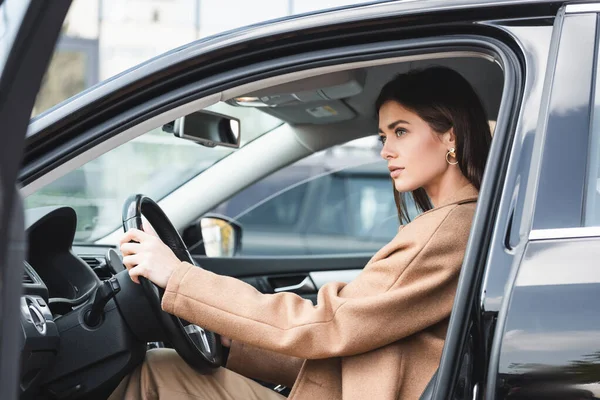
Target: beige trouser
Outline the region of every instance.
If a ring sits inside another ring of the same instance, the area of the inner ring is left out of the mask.
[[[169,349],[154,349],[147,352],[144,362],[129,375],[124,378],[109,398],[109,400],[125,399],[129,400],[138,399],[147,400],[151,399],[196,400],[280,400],[285,398],[277,393],[243,376],[224,368],[217,369],[213,375],[201,375],[185,363],[175,350]]]

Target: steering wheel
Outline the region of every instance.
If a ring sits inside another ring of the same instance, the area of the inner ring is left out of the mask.
[[[145,278],[140,277],[140,283],[146,296],[150,302],[154,311],[164,330],[168,340],[180,356],[192,367],[203,374],[221,366],[223,352],[220,338],[218,334],[206,330],[179,318],[162,310],[161,304],[164,290]],[[132,228],[143,230],[142,215],[149,221],[159,237],[174,253],[181,260],[196,265],[187,248],[176,229],[161,208],[150,198],[140,194],[129,196],[124,204],[122,216],[124,232]]]

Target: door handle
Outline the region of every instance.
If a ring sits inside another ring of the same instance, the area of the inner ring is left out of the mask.
[[[274,293],[287,292],[292,292],[300,294],[305,293],[312,293],[316,292],[316,288],[310,277],[306,276],[300,283],[293,285],[274,288]]]

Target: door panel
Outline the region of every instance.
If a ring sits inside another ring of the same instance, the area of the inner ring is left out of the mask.
[[[194,260],[203,268],[219,274],[239,278],[245,281],[264,293],[274,293],[283,287],[296,286],[307,280],[310,285],[305,284],[303,289],[297,290],[292,289],[287,291],[295,292],[316,304],[316,293],[323,285],[329,282],[349,282],[357,276],[370,259],[372,255],[355,255],[351,256],[320,256],[286,257],[255,257],[213,258],[201,256],[194,256]]]
[[[540,240],[529,243],[517,276],[503,332],[495,399],[583,398],[597,398],[600,392],[600,333],[600,271],[597,261],[600,257],[600,238],[583,239]]]
[[[345,270],[362,269],[370,259],[372,255],[362,254],[357,255],[337,256],[268,257],[246,257],[224,258],[213,258],[201,256],[194,256],[194,260],[203,268],[213,272],[228,276],[237,277],[244,277],[260,275],[308,273],[318,271],[326,271]]]

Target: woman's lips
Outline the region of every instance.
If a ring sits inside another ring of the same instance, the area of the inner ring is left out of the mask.
[[[392,178],[396,178],[401,174],[404,169],[405,168],[395,167],[391,167],[390,170],[390,174]]]

